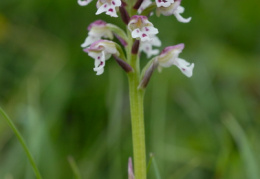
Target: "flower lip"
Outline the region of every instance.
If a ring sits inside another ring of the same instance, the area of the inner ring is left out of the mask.
[[[184,43],[180,43],[182,44],[178,44],[173,46],[169,46],[162,50],[161,54],[159,55],[163,55],[169,52],[169,51],[176,50],[180,50],[180,53],[184,48],[185,47]]]
[[[146,16],[134,15],[130,20],[128,24],[128,28],[131,32],[132,37],[134,38],[141,39],[141,41],[150,41],[152,38],[152,36],[158,33],[158,29],[154,27],[152,23],[150,22]]]
[[[120,7],[122,4],[121,0],[98,0],[96,5],[98,9],[96,13],[96,15],[100,14],[104,12],[108,15],[110,15],[112,17],[118,17],[117,13],[116,12],[116,7]]]
[[[92,27],[97,26],[105,26],[107,23],[105,21],[101,20],[97,20],[95,21],[89,25],[87,29],[88,29],[89,32],[92,28]]]

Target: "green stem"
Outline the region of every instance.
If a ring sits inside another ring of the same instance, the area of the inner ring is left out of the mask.
[[[22,136],[8,116],[0,106],[0,113],[4,118],[13,131],[17,137],[23,148],[26,153],[27,156],[29,160],[31,165],[33,168],[37,179],[41,179],[41,176],[38,169],[30,152],[29,151],[28,147],[26,145],[24,140]]]
[[[128,59],[129,57],[130,59],[130,64],[134,70],[133,72],[128,74],[129,84],[129,91],[130,103],[131,115],[132,129],[133,145],[134,169],[135,179],[146,179],[146,160],[145,139],[144,119],[143,108],[143,102],[144,90],[142,89],[138,89],[138,86],[140,82],[140,78],[139,61],[138,55],[134,55],[129,53]]]

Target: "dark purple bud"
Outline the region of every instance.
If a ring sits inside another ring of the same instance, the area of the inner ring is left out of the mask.
[[[139,88],[143,89],[147,87],[145,86],[147,86],[154,71],[158,66],[158,64],[157,60],[155,60],[146,71],[143,78],[138,87]]]
[[[128,13],[125,8],[125,6],[120,6],[119,9],[121,16],[121,17],[123,21],[126,25],[129,23],[130,18]]]
[[[122,6],[125,6],[123,7],[127,6],[127,3],[124,1],[120,1],[122,2]]]
[[[137,0],[137,1],[133,8],[137,10],[138,10],[141,5],[143,1],[144,0]]]
[[[118,66],[121,66],[123,70],[127,72],[128,73],[133,71],[133,68],[126,62],[118,57],[119,56],[114,55],[113,56],[118,64],[120,65]]]
[[[125,48],[127,46],[127,42],[122,38],[118,35],[114,33],[114,34],[116,37]]]
[[[135,41],[132,47],[132,52],[131,50],[132,54],[137,54],[139,50],[140,41],[139,40],[135,40]]]

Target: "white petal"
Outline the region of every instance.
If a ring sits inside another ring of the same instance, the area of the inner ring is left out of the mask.
[[[109,53],[105,53],[105,60],[108,60],[112,55]]]
[[[107,11],[108,9],[108,4],[106,3],[104,4],[98,8],[97,13],[96,11],[96,15],[100,14]]]
[[[147,41],[151,41],[151,39],[147,33],[142,32],[140,36],[141,41],[143,42]]]
[[[180,6],[178,6],[178,7],[173,14],[174,14],[178,21],[183,23],[187,23],[190,22],[191,18],[192,17],[187,18],[183,18],[180,14],[184,12],[184,7]]]
[[[121,0],[112,0],[111,3],[116,7],[117,7],[121,6],[122,2],[121,4]],[[114,1],[115,4],[113,4]]]
[[[92,0],[78,0],[78,4],[81,6],[85,6],[89,4]]]
[[[88,51],[88,55],[94,59],[98,58],[98,56],[102,56],[103,55],[99,52],[94,52],[90,51],[89,53]]]
[[[149,58],[151,57],[151,56],[159,54],[159,50],[157,49],[152,49],[152,46],[151,49],[147,51],[143,51],[146,53],[148,59]]]
[[[179,22],[186,23],[190,22],[191,18],[192,17],[186,18],[186,19],[181,16],[180,14],[176,13],[174,13],[175,16]]]
[[[153,49],[153,40],[155,39],[150,40],[152,41],[145,42],[141,42],[140,47],[140,51],[144,51],[142,52],[146,53],[147,57],[148,58],[152,57],[151,56],[159,54],[159,50],[157,49]],[[156,36],[152,38],[157,38]]]
[[[106,27],[92,27],[88,34],[88,35],[93,36],[100,36],[100,37],[104,35],[106,33],[107,29]]]
[[[98,72],[96,74],[96,75],[100,75],[104,72],[105,62],[105,52],[103,51],[101,56],[97,56],[99,57],[95,59],[95,66],[94,71]]]
[[[141,36],[141,31],[138,27],[137,29],[133,30],[131,34],[133,38],[137,38]]]
[[[148,34],[153,35],[160,33],[159,32],[157,28],[150,26],[152,27],[146,27],[142,28],[142,31],[144,31]]]
[[[118,17],[116,13],[115,6],[113,5],[111,5],[107,3],[104,4],[98,8],[97,13],[96,11],[96,15],[100,14],[104,12],[106,12],[106,14],[111,16],[112,17]]]
[[[102,39],[100,37],[90,36],[88,36],[85,40],[83,44],[81,44],[81,47],[84,48],[99,40]]]
[[[179,58],[177,58],[174,63],[182,72],[182,73],[188,77],[191,77],[193,73],[194,63],[191,64],[183,59]]]
[[[104,70],[104,68],[101,68],[97,70],[93,70],[97,72],[96,75],[100,75],[103,74]]]
[[[142,11],[146,8],[152,3],[151,0],[144,0],[138,10],[138,12],[140,15]]]
[[[109,54],[118,54],[118,52],[116,48],[115,43],[111,41],[103,41],[99,43],[99,46],[103,46],[105,48],[105,52]]]
[[[173,65],[174,63],[174,59],[169,59],[165,61],[159,61],[159,65],[166,68],[167,67],[169,67]]]
[[[151,45],[152,44],[154,46],[160,47],[161,46],[161,42],[159,38],[156,36],[152,37]]]
[[[182,13],[186,10],[185,9],[184,7],[179,5],[175,11],[178,13]]]
[[[106,12],[106,14],[111,16],[112,17],[118,17],[117,13],[116,12],[115,6],[110,6],[110,7]]]

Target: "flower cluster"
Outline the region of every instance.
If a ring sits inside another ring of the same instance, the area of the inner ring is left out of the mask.
[[[159,32],[157,28],[148,20],[149,16],[153,14],[154,9],[159,17],[160,14],[167,16],[174,15],[179,22],[187,23],[190,22],[191,18],[183,18],[180,14],[184,13],[184,7],[181,6],[181,0],[155,0],[155,3],[150,0],[136,0],[133,2],[117,0],[97,0],[96,5],[97,8],[96,15],[103,13],[103,12],[112,17],[118,17],[118,12],[120,12],[122,20],[127,26],[127,32],[116,26],[105,22],[101,20],[98,20],[90,24],[87,29],[88,30],[88,34],[84,42],[81,46],[86,53],[95,60],[95,65],[94,70],[98,76],[104,72],[105,63],[112,55],[123,69],[128,69],[127,72],[132,72],[132,68],[130,65],[131,58],[127,52],[132,49],[132,54],[137,54],[138,59],[143,51],[149,59],[154,56],[148,63],[148,67],[144,68],[143,73],[144,79],[147,74],[152,74],[149,69],[155,70],[155,66],[160,72],[164,68],[174,65],[178,67],[184,75],[191,78],[193,71],[194,65],[180,58],[179,55],[184,48],[184,44],[181,44],[167,47],[160,53],[158,49],[154,49],[154,47],[160,47],[162,44],[157,35]],[[93,0],[78,0],[78,4],[82,6],[88,5]],[[120,45],[113,41],[115,36],[121,44]],[[126,53],[120,48],[122,45],[125,49]],[[134,40],[139,43],[133,43]],[[149,68],[152,63],[153,66]]]
[[[160,52],[158,48],[162,46],[161,41],[158,36],[159,31],[148,18],[155,14],[158,16],[162,15],[167,16],[174,15],[179,22],[186,23],[190,22],[191,17],[187,18],[182,17],[181,14],[184,13],[184,7],[181,6],[181,0],[155,0],[155,3],[150,0],[96,0],[96,6],[97,8],[96,15],[104,13],[112,17],[118,17],[119,13],[123,22],[126,26],[126,31],[115,25],[106,22],[102,20],[98,20],[90,24],[87,29],[88,33],[84,42],[81,46],[86,53],[92,58],[94,59],[94,70],[97,76],[103,74],[106,62],[111,57],[113,57],[120,67],[128,74],[129,80],[130,101],[132,114],[139,116],[138,119],[132,116],[132,120],[142,121],[143,115],[139,112],[142,110],[136,110],[136,105],[141,106],[141,100],[143,95],[143,91],[147,86],[152,75],[155,69],[161,72],[163,68],[167,68],[171,66],[176,66],[186,77],[191,77],[193,74],[194,63],[190,63],[179,57],[184,48],[184,43],[166,47]],[[144,147],[138,144],[139,145],[134,145],[135,151],[140,151],[135,153],[135,171],[133,171],[132,160],[133,159],[129,158],[128,167],[128,179],[142,178],[146,179],[146,169],[145,158],[143,154]],[[138,133],[135,135],[138,137],[143,136],[141,143],[145,143],[144,138],[142,127],[138,121],[138,125],[133,125]],[[145,53],[147,58],[151,58],[144,67],[140,72],[140,59],[144,56],[140,53]],[[78,0],[78,5],[85,6],[92,2],[94,0]]]

